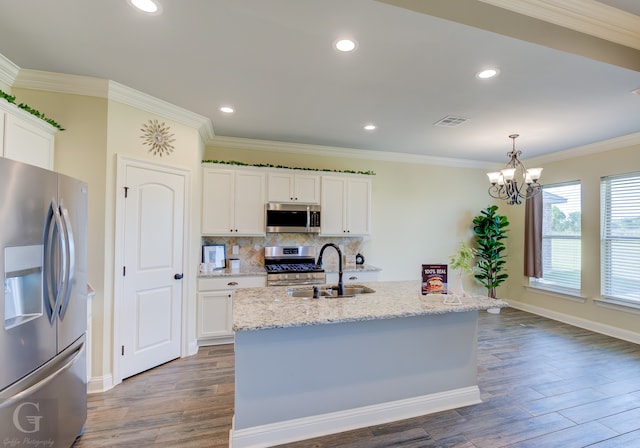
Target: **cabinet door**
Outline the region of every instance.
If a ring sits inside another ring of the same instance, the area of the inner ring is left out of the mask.
[[[371,180],[364,178],[353,178],[348,181],[346,208],[347,233],[354,235],[366,235],[370,234],[371,211]]]
[[[37,126],[12,115],[8,113],[5,118],[4,141],[4,157],[48,169],[53,169],[54,141],[54,134],[46,131]]]
[[[235,178],[233,170],[211,169],[206,168],[203,170],[202,217],[202,233],[206,235],[227,235],[231,233],[235,230],[234,214],[234,184]]]
[[[294,197],[296,202],[308,204],[316,204],[320,203],[320,174],[296,174],[294,178]]]
[[[321,235],[345,236],[346,232],[345,212],[346,206],[346,178],[326,176],[322,176],[321,215]]]
[[[286,203],[295,201],[294,192],[294,174],[287,172],[269,172],[267,180],[267,198],[268,202],[275,202]]]
[[[266,177],[264,172],[252,171],[237,171],[235,185],[235,223],[234,234],[243,235],[251,235],[262,236],[266,235],[265,224],[265,191]]]
[[[214,291],[198,293],[198,310],[197,333],[198,339],[204,338],[229,336],[233,336],[232,325],[232,299],[233,295],[232,291]]]

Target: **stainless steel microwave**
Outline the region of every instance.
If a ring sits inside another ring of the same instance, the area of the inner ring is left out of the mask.
[[[321,214],[319,205],[303,204],[275,203],[267,203],[265,207],[265,211],[266,233],[320,233]]]

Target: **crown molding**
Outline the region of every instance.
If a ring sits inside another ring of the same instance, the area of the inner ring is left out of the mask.
[[[496,164],[481,161],[467,160],[384,151],[376,151],[360,149],[325,146],[273,141],[217,136],[206,141],[206,146],[212,146],[230,149],[239,149],[272,152],[278,152],[296,154],[302,154],[318,156],[361,159],[392,162],[444,166],[462,168],[472,168],[493,169]]]
[[[68,94],[73,94],[103,98],[119,102],[182,124],[198,129],[201,138],[204,142],[215,136],[212,123],[208,118],[113,81],[99,78],[42,71],[23,69],[18,69],[19,71],[12,84],[13,87]],[[0,60],[0,65],[4,62]]]
[[[8,85],[9,86],[13,86],[20,69],[19,67],[7,58],[4,55],[0,54],[0,81]]]
[[[524,159],[528,163],[541,164],[560,161],[588,155],[610,151],[640,145],[640,132],[614,138],[561,151],[528,159]]]
[[[160,99],[113,81],[109,81],[109,90],[108,99],[115,101],[155,114],[159,115],[167,119],[198,129],[201,137],[205,142],[214,137],[213,126],[210,119]]]
[[[640,50],[640,16],[635,15],[627,12],[593,0],[564,0],[560,2],[556,0],[478,0],[482,2],[495,6],[593,36],[638,50]]]
[[[99,78],[75,75],[25,69],[21,68],[13,86],[17,88],[21,88],[67,94],[74,94],[95,97],[106,98],[108,93],[108,81],[104,79]]]

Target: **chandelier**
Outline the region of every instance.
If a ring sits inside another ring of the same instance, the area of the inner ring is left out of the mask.
[[[493,172],[487,173],[491,185],[488,191],[491,197],[502,200],[507,200],[507,205],[514,205],[521,204],[523,199],[528,199],[539,194],[541,190],[541,186],[538,182],[543,168],[534,168],[526,169],[524,164],[517,158],[523,154],[515,149],[515,140],[520,134],[513,134],[508,136],[513,140],[513,147],[511,152],[507,153],[510,159],[505,168],[498,172]]]

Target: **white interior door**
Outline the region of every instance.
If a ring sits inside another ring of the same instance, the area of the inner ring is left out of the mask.
[[[126,197],[124,205],[124,244],[123,291],[120,318],[120,329],[121,355],[120,372],[123,379],[156,366],[180,356],[181,332],[181,315],[184,205],[185,177],[156,168],[127,165],[126,170]]]

